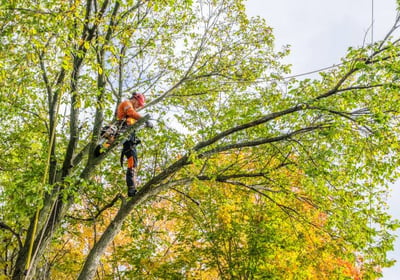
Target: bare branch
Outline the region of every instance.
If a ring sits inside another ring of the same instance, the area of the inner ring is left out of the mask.
[[[106,210],[113,207],[118,200],[122,200],[123,198],[124,197],[120,194],[117,194],[113,199],[113,200],[104,206],[100,209],[98,211],[95,215],[89,218],[83,218],[66,215],[66,217],[72,219],[76,220],[89,222],[90,221],[94,221]]]
[[[186,193],[183,192],[175,188],[171,187],[170,189],[182,195],[187,198],[191,201],[198,206],[200,205],[200,203]]]
[[[23,246],[20,235],[11,228],[11,227],[0,221],[0,229],[2,229],[10,231],[16,238],[18,242],[19,246],[19,248],[22,248]]]

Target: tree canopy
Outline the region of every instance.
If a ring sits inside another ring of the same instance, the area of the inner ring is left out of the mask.
[[[386,201],[389,183],[398,178],[398,166],[400,38],[394,36],[400,21],[397,17],[384,40],[360,47],[350,47],[338,66],[320,73],[319,79],[286,79],[291,67],[281,61],[289,53],[289,48],[275,49],[272,30],[264,19],[247,17],[242,0],[156,0],[101,0],[37,1],[13,0],[0,4],[0,116],[1,122],[0,147],[0,239],[0,279],[123,279],[127,277],[140,279],[291,279],[377,279],[383,268],[394,264],[386,255],[393,247],[393,231],[398,225],[387,212]],[[153,130],[142,129],[144,118],[133,125],[143,142],[139,149],[139,191],[133,198],[127,198],[123,171],[119,165],[119,142],[123,141],[124,134],[107,153],[97,158],[92,155],[102,127],[113,120],[116,106],[134,91],[145,93],[147,104],[141,113],[156,124]]]

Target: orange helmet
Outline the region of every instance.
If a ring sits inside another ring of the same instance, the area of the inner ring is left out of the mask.
[[[137,100],[140,107],[140,108],[143,107],[144,107],[145,103],[145,99],[144,95],[140,93],[134,92],[132,95],[131,99],[133,99],[133,98]]]

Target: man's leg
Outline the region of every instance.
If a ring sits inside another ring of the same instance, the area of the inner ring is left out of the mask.
[[[135,161],[133,156],[130,156],[128,159],[128,164],[126,174],[126,182],[128,189],[128,196],[131,197],[135,195],[137,191],[135,185],[136,187],[136,179],[135,165]]]

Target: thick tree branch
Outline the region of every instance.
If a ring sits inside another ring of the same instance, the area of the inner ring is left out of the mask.
[[[98,139],[103,122],[104,116],[104,106],[103,108],[106,80],[104,71],[98,73],[97,84],[97,88],[100,94],[97,96],[96,109],[94,124],[92,132],[92,146],[93,148]],[[114,6],[108,27],[106,33],[103,45],[100,46],[96,51],[98,64],[101,69],[104,69],[104,62],[105,50],[108,44],[110,43],[111,37],[115,28],[115,19],[119,9],[120,5],[118,1],[117,1]]]
[[[323,124],[304,128],[288,133],[279,136],[267,138],[263,138],[251,141],[241,142],[233,144],[217,147],[213,149],[200,153],[199,156],[201,158],[209,155],[218,153],[234,149],[238,149],[246,147],[252,147],[261,145],[269,143],[277,142],[289,139],[294,136],[299,135],[297,134],[302,134],[313,131],[314,130],[330,127],[326,125],[328,124]]]
[[[79,123],[79,109],[77,106],[77,92],[79,76],[80,69],[84,58],[88,50],[85,47],[85,42],[90,42],[95,37],[95,33],[108,6],[109,0],[105,0],[100,10],[95,17],[95,22],[91,28],[86,24],[82,34],[82,41],[73,55],[73,70],[71,76],[71,87],[70,94],[71,92],[70,112],[70,138],[65,155],[64,161],[62,169],[62,177],[66,177],[69,173],[73,166],[73,159],[76,147],[79,140],[79,131],[78,127]],[[86,17],[89,17],[90,11],[90,0],[88,3]]]
[[[243,130],[262,124],[280,117],[289,114],[305,109],[306,107],[302,105],[297,105],[293,107],[288,109],[277,112],[271,113],[265,116],[254,121],[243,124],[224,131],[222,132],[210,139],[199,143],[193,148],[194,151],[198,151],[203,148],[209,146],[222,139],[230,135]]]

